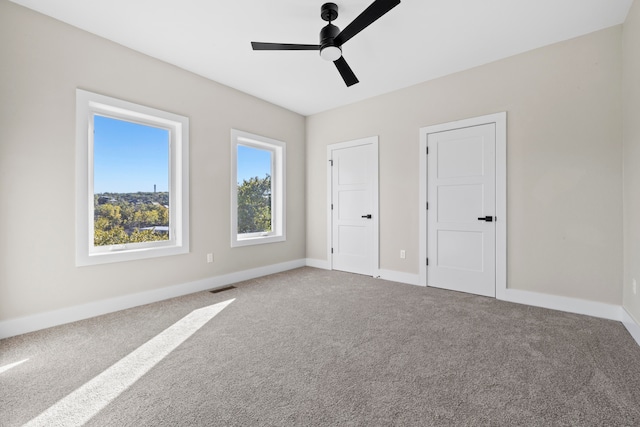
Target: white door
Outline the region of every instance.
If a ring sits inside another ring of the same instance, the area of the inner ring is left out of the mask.
[[[496,287],[496,211],[495,150],[496,131],[494,122],[482,125],[429,134],[427,139],[428,153],[428,205],[427,218],[428,285],[436,287],[495,297]]]
[[[378,247],[377,234],[378,215],[377,202],[377,137],[330,146],[331,180],[331,247],[332,269],[372,276],[377,268]]]

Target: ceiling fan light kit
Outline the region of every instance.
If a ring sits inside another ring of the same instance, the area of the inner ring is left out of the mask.
[[[292,44],[274,43],[252,42],[252,50],[319,50],[320,55],[323,59],[334,63],[345,83],[349,87],[359,82],[357,78],[342,55],[342,45],[388,12],[400,3],[400,0],[376,0],[357,17],[342,31],[332,23],[338,16],[338,6],[334,3],[324,3],[321,8],[321,18],[329,23],[320,31],[320,44],[316,45],[306,44]]]
[[[340,48],[335,46],[327,46],[329,47],[322,48],[320,51],[320,56],[325,60],[333,62],[340,58],[342,56],[342,52]]]

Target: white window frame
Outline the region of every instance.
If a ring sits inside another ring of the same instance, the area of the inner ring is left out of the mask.
[[[85,266],[184,254],[189,252],[189,118],[179,115],[79,89],[76,92],[76,266]],[[169,212],[170,240],[94,247],[94,159],[93,140],[95,115],[99,115],[168,130],[170,135],[169,148],[169,181],[170,207]]]
[[[284,142],[238,130],[232,128],[231,133],[231,247],[237,247],[286,241],[285,200],[285,156],[286,146]],[[272,208],[271,212],[272,230],[268,233],[252,233],[238,234],[237,174],[238,150],[239,145],[270,151],[272,155],[271,194]]]

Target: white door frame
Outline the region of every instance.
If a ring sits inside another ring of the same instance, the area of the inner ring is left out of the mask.
[[[373,239],[372,264],[373,277],[379,277],[379,201],[378,142],[378,135],[370,137],[327,145],[327,249],[328,269],[333,271],[333,259],[331,249],[332,249],[333,225],[332,220],[333,218],[331,206],[332,202],[332,172],[331,168],[333,150],[348,148],[369,144],[373,145],[374,151],[374,159],[372,171],[373,175],[372,202]]]
[[[506,172],[507,112],[493,114],[446,123],[420,128],[419,135],[419,157],[420,161],[419,180],[419,284],[426,287],[428,283],[426,259],[427,261],[427,204],[428,200],[427,189],[427,139],[429,134],[486,124],[495,123],[496,129],[496,264],[496,299],[505,299],[507,287],[507,243]]]

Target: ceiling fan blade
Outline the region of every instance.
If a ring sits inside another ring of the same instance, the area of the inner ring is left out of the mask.
[[[348,64],[342,56],[334,62],[347,87],[349,87],[359,82],[359,81]]]
[[[334,41],[339,46],[345,43],[364,29],[370,25],[400,3],[400,0],[376,0],[336,36]]]
[[[320,45],[302,44],[293,44],[273,43],[251,42],[253,50],[320,50]]]

